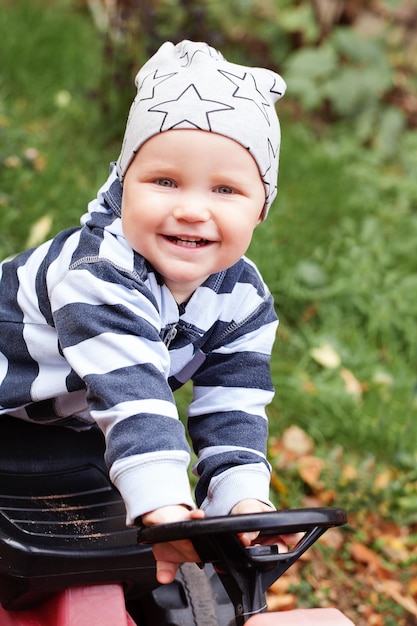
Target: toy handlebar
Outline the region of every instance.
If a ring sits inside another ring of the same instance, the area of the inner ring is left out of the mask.
[[[267,536],[282,535],[309,531],[313,529],[320,528],[325,530],[331,527],[345,524],[347,520],[346,512],[341,509],[330,507],[296,509],[261,513],[211,517],[198,520],[188,520],[144,528],[139,531],[139,542],[144,543],[151,543],[168,542],[186,539],[193,539],[201,535],[210,535],[233,534],[252,531],[260,531],[261,536]]]
[[[278,578],[329,528],[345,524],[347,520],[346,514],[341,508],[324,507],[206,518],[195,520],[187,520],[145,528],[139,531],[138,538],[140,543],[153,543],[168,542],[187,539],[191,540],[202,562],[213,564],[234,606],[237,626],[242,626],[251,615],[266,610],[265,595],[266,589]],[[303,536],[294,548],[280,553],[277,544],[262,545],[262,538],[286,535],[303,532]],[[244,547],[237,534],[250,531],[260,531],[259,537],[252,546]]]

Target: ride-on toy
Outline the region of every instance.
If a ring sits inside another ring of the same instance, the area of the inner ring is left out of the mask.
[[[8,416],[1,416],[0,425],[0,626],[242,626],[309,626],[314,624],[340,626],[352,624],[335,609],[317,609],[266,614],[265,591],[280,576],[329,528],[346,523],[346,514],[337,508],[319,508],[193,520],[144,529],[126,528],[124,505],[116,489],[111,485],[103,458],[104,444],[101,432],[96,428],[82,432],[51,426],[46,427],[22,422]],[[175,581],[169,585],[159,585],[156,580],[151,543],[190,537],[205,566],[188,563],[181,567]],[[264,536],[301,532],[305,535],[291,552],[279,554],[276,545],[261,545],[245,548],[235,533],[259,529]]]

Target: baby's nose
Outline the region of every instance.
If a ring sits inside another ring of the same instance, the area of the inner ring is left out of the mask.
[[[174,209],[173,213],[174,217],[178,220],[182,220],[190,222],[207,221],[210,217],[210,213],[209,209],[206,204],[197,199],[190,199],[180,202]]]

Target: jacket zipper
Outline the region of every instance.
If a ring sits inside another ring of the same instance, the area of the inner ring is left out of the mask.
[[[175,338],[178,332],[176,323],[175,325],[174,323],[167,331],[163,339],[163,343],[165,344],[168,349],[170,345]]]

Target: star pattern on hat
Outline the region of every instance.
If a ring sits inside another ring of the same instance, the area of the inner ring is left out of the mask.
[[[138,84],[138,91],[135,99],[133,102],[129,115],[129,119],[133,118],[138,107],[142,101],[149,100],[153,100],[155,96],[155,89],[163,82],[171,78],[177,74],[177,72],[173,72],[166,74],[158,75],[158,69],[146,75]]]
[[[285,92],[285,87],[284,89],[282,83],[282,79],[279,81],[278,82],[276,78],[274,78],[273,84],[270,90],[270,93],[277,94],[279,97],[280,98],[283,96]],[[279,82],[280,82],[281,83],[280,88],[276,88],[276,87]]]
[[[176,75],[178,72],[171,72],[167,74],[158,75],[159,70],[157,68],[154,72],[146,75],[143,79],[138,86],[139,101],[149,100],[154,98],[155,94],[155,89],[163,82]]]
[[[244,72],[243,76],[239,76],[223,70],[218,70],[224,77],[235,85],[237,89],[232,93],[233,97],[250,101],[259,109],[264,116],[269,126],[270,125],[269,116],[267,109],[269,109],[270,105],[263,94],[258,88],[255,78],[250,72]],[[261,99],[261,106],[257,103]]]
[[[215,60],[224,58],[219,52],[212,48],[207,44],[203,43],[203,48],[196,49],[193,45],[190,52],[187,45],[183,46],[183,53],[179,57],[181,61],[185,61],[182,64],[183,67],[189,67],[192,63],[196,55],[199,54],[207,55]]]
[[[278,154],[279,146],[274,149],[274,148],[269,138],[268,139],[268,165],[265,171],[261,175],[267,191],[266,196],[267,202],[271,198],[276,188],[276,184],[271,190],[271,186],[269,182],[269,178],[268,174],[272,168],[272,164],[276,162],[277,154]]]
[[[161,113],[165,114],[160,128],[160,132],[181,126],[188,125],[197,129],[212,131],[209,116],[214,113],[221,111],[233,110],[233,107],[225,103],[213,100],[206,99],[201,96],[194,84],[190,84],[177,98],[159,103],[150,108],[149,112]],[[184,117],[184,111],[193,111],[188,117]]]

